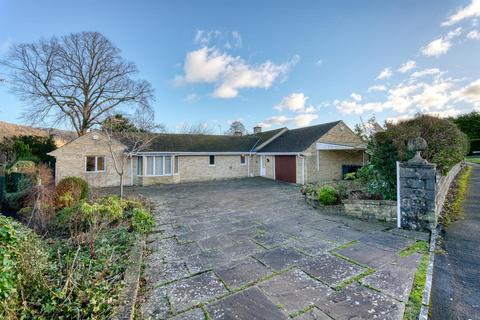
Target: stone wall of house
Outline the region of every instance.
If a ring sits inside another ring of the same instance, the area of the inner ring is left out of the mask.
[[[347,150],[326,150],[318,151],[318,157],[319,165],[317,168],[317,152],[315,144],[309,147],[305,155],[307,183],[316,183],[326,181],[342,180],[342,165],[363,165],[364,157],[363,151]]]
[[[114,167],[113,159],[110,153],[106,137],[98,133],[90,133],[75,140],[74,142],[67,144],[53,152],[56,159],[55,174],[55,182],[57,183],[62,179],[68,176],[77,176],[84,179],[93,187],[114,186],[118,186],[120,182],[120,178]],[[105,156],[105,172],[86,172],[86,156]],[[124,160],[124,185],[131,185],[131,180],[130,159]],[[113,149],[117,159],[122,159],[123,155],[124,146],[119,143],[114,143]]]
[[[209,166],[209,156],[179,156],[179,168],[180,182],[185,182],[202,181],[216,179],[226,179],[233,178],[248,177],[248,168],[247,164],[242,165],[240,162],[240,155],[215,155],[215,166]]]

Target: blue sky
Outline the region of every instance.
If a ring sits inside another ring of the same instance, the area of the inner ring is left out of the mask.
[[[121,49],[123,57],[136,63],[140,71],[139,77],[151,82],[155,90],[156,100],[152,103],[157,120],[173,131],[183,123],[204,123],[217,132],[225,131],[232,120],[242,120],[249,129],[259,123],[266,128],[303,126],[342,119],[350,126],[375,114],[378,120],[408,118],[418,112],[431,113],[444,116],[467,112],[480,107],[480,0],[384,1],[181,1],[54,1],[0,0],[0,57],[12,43],[32,42],[44,38],[82,31],[100,31]],[[22,103],[2,84],[0,88],[0,120],[21,123]]]

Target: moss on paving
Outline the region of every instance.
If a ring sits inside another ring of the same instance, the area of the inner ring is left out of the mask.
[[[473,168],[470,166],[468,166],[462,170],[452,184],[452,186],[447,195],[442,212],[440,218],[440,223],[446,226],[455,221],[463,217],[463,201],[466,195],[468,188],[470,178]]]
[[[400,252],[399,255],[403,257],[408,256],[415,253],[419,253],[423,254],[421,261],[417,269],[408,301],[406,305],[403,320],[410,320],[417,319],[421,309],[422,305],[422,301],[425,285],[428,266],[429,260],[428,247],[428,243],[423,241],[418,241],[416,242]]]

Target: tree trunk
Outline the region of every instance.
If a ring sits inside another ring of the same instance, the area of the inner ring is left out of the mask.
[[[124,192],[123,178],[123,174],[120,174],[120,198],[123,198]]]

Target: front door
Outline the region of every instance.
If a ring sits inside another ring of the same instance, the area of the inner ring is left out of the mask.
[[[265,156],[260,156],[260,176],[265,176],[266,174],[266,160]]]

